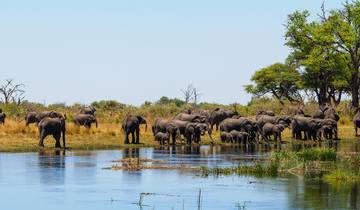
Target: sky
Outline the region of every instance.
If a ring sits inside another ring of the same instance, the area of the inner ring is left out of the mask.
[[[181,90],[191,83],[201,92],[200,101],[228,104],[237,102],[245,105],[251,98],[244,90],[244,85],[249,84],[251,76],[255,71],[277,62],[283,62],[290,51],[284,44],[284,26],[288,14],[297,10],[307,9],[314,14],[319,13],[323,0],[278,0],[274,1],[224,0],[179,0],[175,1],[163,0],[61,0],[54,1],[44,0],[0,0],[0,83],[9,78],[25,85],[26,100],[44,103],[80,103],[87,104],[97,100],[117,100],[123,103],[139,105],[146,101],[156,101],[162,96],[183,98]],[[328,0],[324,3],[327,9],[340,7],[342,1]]]

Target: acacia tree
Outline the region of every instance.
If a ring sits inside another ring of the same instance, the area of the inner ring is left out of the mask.
[[[309,21],[310,12],[306,11],[298,11],[289,15],[286,27],[286,43],[292,50],[293,57],[297,59],[300,65],[305,68],[305,79],[307,88],[313,88],[319,97],[319,104],[332,98],[336,101],[340,101],[342,93],[348,90],[351,94],[353,107],[359,107],[359,79],[360,57],[360,1],[357,0],[350,3],[346,2],[341,9],[334,9],[327,13],[323,5],[319,19],[315,21]],[[339,98],[335,99],[336,92]],[[322,80],[322,84],[318,83]]]
[[[292,66],[284,64],[278,63],[274,64],[259,70],[252,76],[251,81],[256,84],[246,85],[245,90],[250,93],[256,96],[263,96],[267,94],[270,94],[280,101],[279,102],[283,104],[283,100],[287,100],[291,102],[302,102],[302,98],[299,91],[301,88],[301,77],[299,72]]]
[[[18,83],[20,84],[15,84],[13,80],[14,79],[7,79],[4,84],[1,85],[0,90],[0,94],[2,95],[1,100],[3,103],[7,104],[11,102],[19,105],[23,100],[24,98],[25,90],[23,90],[24,84]]]

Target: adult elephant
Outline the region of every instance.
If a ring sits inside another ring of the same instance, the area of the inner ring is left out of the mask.
[[[139,144],[140,142],[140,125],[142,124],[146,124],[145,131],[147,130],[147,122],[145,118],[141,116],[137,116],[129,115],[124,121],[122,125],[122,129],[124,130],[125,134],[125,138],[124,142],[125,144],[129,144],[129,136],[131,133],[132,137],[132,144]]]
[[[25,116],[25,120],[26,126],[27,126],[32,123],[38,123],[43,119],[46,117],[53,118],[60,118],[64,116],[60,113],[53,111],[44,111],[42,112],[38,112],[40,113],[34,112],[30,112]]]
[[[275,113],[273,111],[269,110],[261,110],[257,112],[256,115],[257,116],[264,115],[271,116],[275,116]]]
[[[199,114],[193,114],[181,113],[177,115],[174,119],[174,120],[178,120],[190,122],[195,122],[204,123],[208,121],[205,116],[197,115]]]
[[[304,134],[304,140],[307,140],[308,138],[312,138],[315,140],[317,139],[316,136],[319,130],[322,126],[322,121],[320,120],[308,117],[299,116],[295,116],[293,119],[292,124],[292,134],[293,138],[300,139],[302,139],[302,135],[301,132],[305,133]]]
[[[239,119],[231,118],[225,119],[220,125],[220,131],[223,132],[227,132],[229,133],[234,130],[243,132],[247,132],[251,136],[251,140],[252,140],[256,138],[256,134],[259,130],[259,126],[257,122],[257,121],[250,119],[242,117],[238,118]]]
[[[261,129],[266,123],[276,124],[280,124],[288,128],[292,121],[292,119],[291,117],[286,115],[280,116],[274,116],[264,115],[260,115],[256,117],[258,123]]]
[[[96,117],[94,115],[90,114],[77,114],[74,118],[73,122],[77,125],[86,127],[87,128],[91,128],[91,126],[94,122],[97,128],[98,127],[98,123]]]
[[[0,113],[0,124],[5,124],[6,114],[1,112]]]
[[[204,136],[207,132],[213,143],[213,139],[211,135],[212,134],[212,130],[209,127],[207,123],[187,123],[185,129],[185,137],[187,141],[187,144],[192,144],[192,142],[194,142],[198,144],[200,144],[201,140],[201,136]]]
[[[39,145],[40,147],[44,147],[44,140],[47,136],[52,135],[56,141],[55,146],[57,148],[61,148],[60,139],[62,135],[63,145],[63,147],[66,148],[66,142],[65,138],[66,132],[66,122],[65,124],[66,119],[66,115],[56,118],[54,118],[46,117],[41,120],[38,125],[39,133]]]
[[[263,126],[262,130],[263,134],[262,135],[265,139],[266,141],[270,140],[270,136],[274,136],[274,140],[277,141],[279,140],[281,143],[282,137],[281,139],[281,134],[285,128],[285,126],[281,124],[277,124],[267,123]]]
[[[161,132],[162,133],[168,133],[172,141],[172,144],[175,145],[176,143],[176,137],[181,135],[178,127],[171,121],[173,120],[160,119],[156,119],[152,126],[152,129],[154,137],[155,137],[157,133]]]
[[[215,108],[210,114],[209,121],[211,129],[213,129],[213,126],[216,125],[216,130],[218,130],[221,122],[226,119],[231,118],[234,116],[239,115],[239,114],[237,111],[233,110],[225,110],[221,108]]]
[[[318,130],[316,136],[317,139],[321,140],[322,136],[323,136],[327,139],[336,139],[334,140],[338,139],[337,135],[338,131],[337,123],[335,120],[331,119],[316,119],[320,121],[322,126],[321,129]],[[334,134],[334,138],[333,137]]]
[[[83,107],[80,109],[79,114],[87,114],[92,115],[94,116],[96,111],[98,111],[92,106],[86,106],[88,107]]]

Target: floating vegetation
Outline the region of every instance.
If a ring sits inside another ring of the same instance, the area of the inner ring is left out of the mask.
[[[103,168],[106,169],[115,170],[136,171],[144,170],[149,169],[166,170],[187,169],[194,169],[196,168],[192,168],[185,165],[176,165],[158,164],[161,163],[165,163],[165,161],[161,160],[157,160],[142,158],[127,158],[123,159],[114,161],[113,162],[121,163],[121,165],[115,165],[109,168]],[[148,164],[150,163],[157,163],[155,164]]]
[[[278,168],[278,164],[272,162],[269,164],[265,164],[258,162],[253,165],[239,165],[235,167],[227,167],[223,168],[221,167],[211,168],[205,167],[201,167],[202,176],[206,177],[210,175],[218,176],[227,175],[244,175],[265,176],[277,176],[279,171]]]

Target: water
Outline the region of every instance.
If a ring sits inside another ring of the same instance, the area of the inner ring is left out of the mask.
[[[134,172],[105,170],[102,168],[114,165],[111,161],[127,157],[140,157],[159,160],[166,160],[170,164],[184,164],[194,166],[223,166],[236,165],[239,161],[250,162],[254,159],[262,158],[268,154],[269,148],[257,148],[245,149],[237,147],[213,147],[209,146],[195,147],[188,147],[184,146],[173,148],[153,148],[131,149],[116,151],[66,151],[66,153],[55,151],[43,153],[8,154],[0,153],[0,203],[1,209],[54,210],[74,209],[79,210],[118,209],[187,209],[198,209],[198,195],[201,188],[202,210],[223,209],[293,209],[360,209],[360,186],[356,185],[337,188],[317,180],[305,179],[301,177],[293,176],[274,178],[260,178],[240,176],[220,177],[212,177],[204,178],[186,170],[150,170]],[[140,193],[152,193],[143,197],[144,206],[140,207],[135,203],[139,202]],[[351,150],[358,150],[360,146],[342,147]]]

